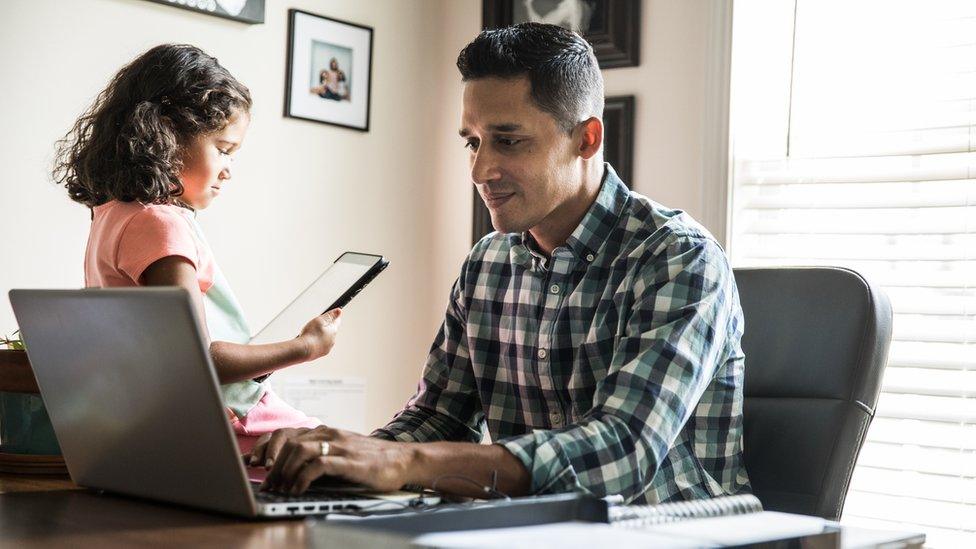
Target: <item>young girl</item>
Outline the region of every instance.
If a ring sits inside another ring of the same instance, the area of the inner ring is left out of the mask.
[[[248,452],[258,436],[282,427],[313,427],[321,423],[286,405],[261,382],[274,370],[325,356],[334,344],[341,311],[336,309],[310,321],[295,339],[269,345],[247,345],[250,333],[237,300],[220,271],[195,217],[197,211],[207,208],[230,180],[233,155],[240,147],[249,124],[250,92],[212,57],[195,47],[187,45],[158,45],[122,68],[58,145],[54,179],[66,187],[72,199],[92,209],[92,221],[85,259],[86,287],[181,286],[190,291],[203,325],[209,329],[211,355],[220,381],[223,398],[242,452]]]

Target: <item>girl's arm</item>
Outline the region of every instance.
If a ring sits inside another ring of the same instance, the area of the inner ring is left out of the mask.
[[[145,286],[179,286],[188,290],[192,298],[200,323],[204,330],[220,383],[225,384],[254,378],[296,364],[316,359],[328,353],[332,348],[340,321],[340,310],[331,311],[310,321],[296,339],[270,344],[256,345],[240,344],[223,341],[210,342],[206,326],[205,310],[194,266],[189,260],[179,256],[169,256],[154,262],[143,272],[142,281]]]

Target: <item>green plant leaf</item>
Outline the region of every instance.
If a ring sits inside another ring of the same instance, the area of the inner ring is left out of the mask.
[[[0,345],[6,346],[8,349],[15,350],[26,350],[22,337],[20,335],[20,330],[18,329],[9,336],[0,337]]]

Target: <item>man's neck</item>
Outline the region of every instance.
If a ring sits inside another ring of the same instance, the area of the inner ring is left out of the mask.
[[[599,193],[604,175],[605,167],[602,161],[593,163],[584,170],[582,183],[573,197],[555,209],[546,220],[529,230],[540,252],[549,257],[554,249],[564,244],[578,226],[597,197]]]

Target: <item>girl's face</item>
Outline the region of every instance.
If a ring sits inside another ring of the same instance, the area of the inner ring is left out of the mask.
[[[240,148],[249,124],[249,115],[245,113],[237,113],[228,120],[228,124],[222,129],[212,133],[198,136],[192,139],[185,150],[184,166],[180,177],[185,190],[180,200],[195,210],[205,209],[220,192],[223,184],[231,179],[232,155]]]

